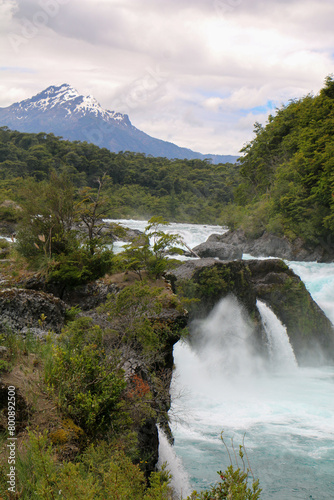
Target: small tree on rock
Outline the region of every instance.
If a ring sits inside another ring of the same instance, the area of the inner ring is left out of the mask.
[[[170,224],[160,216],[158,217],[152,217],[148,222],[144,234],[134,239],[132,243],[126,246],[123,255],[123,260],[126,267],[138,273],[140,277],[143,270],[147,270],[148,274],[156,278],[161,277],[167,270],[173,268],[174,264],[167,256],[171,254],[183,254],[183,250],[177,246],[183,243],[182,238],[176,234],[167,234],[161,228],[161,226],[167,226]]]

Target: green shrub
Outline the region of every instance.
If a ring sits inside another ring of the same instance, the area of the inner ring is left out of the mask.
[[[251,488],[248,485],[248,473],[243,471],[239,468],[235,469],[231,464],[224,472],[219,471],[218,473],[221,479],[219,483],[215,485],[208,491],[202,492],[199,494],[195,491],[187,500],[244,500],[259,500],[261,491],[262,491],[259,487],[259,481],[254,481]]]
[[[0,205],[0,221],[5,222],[14,223],[18,222],[19,216],[18,211],[12,206],[6,206],[2,205],[1,207]]]
[[[126,246],[122,256],[125,268],[135,271],[142,279],[142,271],[146,270],[151,277],[158,278],[162,276],[167,270],[175,266],[174,262],[166,256],[172,253],[180,254],[184,253],[181,249],[175,246],[183,243],[179,235],[165,233],[159,228],[162,226],[167,226],[170,224],[161,217],[153,217],[149,220],[144,234],[135,239],[132,243]]]
[[[69,286],[75,286],[89,282],[99,278],[103,276],[113,268],[113,254],[111,250],[106,250],[91,254],[89,249],[80,248],[68,254],[60,254],[56,259],[49,269],[48,274],[48,282],[54,282],[63,283]]]
[[[0,250],[8,249],[10,246],[10,244],[7,239],[3,238],[0,238]]]
[[[62,333],[58,343],[54,346],[52,359],[46,374],[46,381],[58,399],[61,409],[66,413],[89,434],[96,434],[113,426],[116,427],[121,418],[125,419],[126,415],[121,415],[122,402],[121,396],[126,386],[122,371],[118,367],[119,358],[117,352],[108,352],[107,356],[103,345],[103,331],[88,318],[79,318],[71,323],[69,327]]]
[[[143,474],[138,465],[134,465],[121,449],[113,448],[102,442],[96,445],[90,445],[76,463],[68,462],[59,462],[46,432],[42,434],[30,432],[29,438],[25,443],[22,452],[18,453],[16,468],[17,491],[20,498],[27,499],[33,498],[37,500],[71,499],[94,500],[103,500],[107,498],[111,500],[171,500],[171,491],[168,483],[171,476],[166,470],[152,474],[149,488]],[[1,497],[5,498],[7,491],[6,467],[0,467],[0,491]]]
[[[105,304],[100,309],[107,313],[110,319],[112,329],[120,344],[129,344],[139,352],[152,353],[155,357],[164,345],[170,332],[167,326],[155,320],[162,309],[161,295],[163,288],[154,288],[142,281],[127,287],[118,293],[110,296]]]
[[[0,238],[0,259],[3,259],[8,257],[10,253],[11,248],[11,244],[4,238]]]

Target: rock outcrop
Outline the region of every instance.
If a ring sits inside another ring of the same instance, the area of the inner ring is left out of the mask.
[[[69,287],[63,283],[47,282],[43,276],[37,275],[38,276],[33,276],[26,280],[21,281],[20,284],[28,290],[42,291],[52,295],[61,299],[70,307],[79,306],[82,311],[89,311],[104,303],[108,295],[118,290],[118,286],[113,283],[106,283],[102,280],[97,280],[84,285]]]
[[[59,333],[64,324],[67,306],[63,301],[51,294],[30,290],[12,288],[0,291],[0,328],[3,330],[8,328],[14,331],[20,331],[24,333],[30,330],[34,333],[40,335],[44,335],[49,330]]]
[[[208,239],[207,241],[199,245],[192,249],[199,257],[204,258],[212,257],[213,258],[218,258],[221,260],[230,260],[241,259],[243,253],[241,248],[230,244],[216,241],[211,241]]]
[[[82,315],[91,317],[94,323],[108,330],[112,327],[107,312],[103,313],[97,307],[106,301],[107,297],[110,293],[116,294],[129,283],[124,279],[121,284],[118,277],[115,283],[112,276],[109,280],[100,280],[81,286],[70,288],[47,283],[41,276],[37,275],[20,281],[20,285],[27,288],[11,288],[0,290],[0,331],[26,334],[30,332],[34,335],[41,337],[46,335],[49,330],[59,334],[65,324],[67,316],[67,310],[76,305],[80,307]],[[155,356],[154,365],[155,376],[152,376],[152,366],[148,367],[146,363],[146,357],[133,350],[129,375],[138,374],[148,383],[152,392],[154,402],[152,407],[159,416],[159,423],[168,435],[170,432],[167,415],[171,402],[169,390],[173,371],[173,345],[180,339],[180,330],[185,327],[188,319],[186,311],[177,307],[177,299],[173,296],[169,283],[165,282],[166,294],[162,309],[150,319],[169,332],[161,356]],[[158,448],[159,444],[157,426],[157,417],[150,416],[136,428],[140,455],[144,460],[142,467],[147,477],[155,468],[158,458]],[[125,364],[129,355],[124,354],[123,359]]]
[[[304,362],[307,354],[311,354],[312,360],[309,355],[307,361],[315,364],[319,361],[317,348],[330,359],[334,360],[334,332],[333,325],[314,301],[301,280],[283,261],[276,259],[221,262],[210,259],[203,259],[196,261],[188,261],[173,272],[171,279],[175,290],[181,285],[185,291],[190,289],[192,296],[201,300],[196,305],[191,317],[205,317],[208,313],[220,299],[233,294],[245,308],[254,325],[254,335],[261,351],[265,348],[266,337],[259,312],[255,300],[259,299],[267,303],[285,326],[296,356],[300,363]]]
[[[266,232],[260,237],[256,239],[247,238],[243,230],[240,229],[235,231],[229,231],[223,234],[214,234],[209,237],[206,242],[193,249],[202,257],[217,257],[222,260],[228,260],[237,258],[241,258],[242,254],[249,254],[255,257],[275,257],[292,261],[305,261],[332,262],[334,259],[334,248],[331,244],[326,242],[312,247],[299,238],[295,239],[293,242],[285,237],[279,237]]]

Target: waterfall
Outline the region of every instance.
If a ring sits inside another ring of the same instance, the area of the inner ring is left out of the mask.
[[[193,322],[190,326],[191,337],[174,345],[175,368],[171,390],[172,398],[171,427],[175,440],[174,448],[168,451],[182,458],[192,489],[201,490],[209,488],[218,478],[216,471],[225,469],[229,464],[229,458],[220,440],[220,434],[223,429],[227,441],[232,438],[237,447],[244,440],[254,475],[260,479],[260,485],[263,490],[261,497],[265,500],[320,498],[324,500],[332,500],[332,467],[334,456],[334,438],[332,420],[334,409],[333,393],[334,367],[310,368],[298,368],[285,328],[271,310],[261,302],[257,303],[267,335],[270,359],[262,360],[253,343],[252,327],[246,313],[234,297],[228,297],[219,302],[204,320]],[[176,478],[178,478],[178,466],[176,466]],[[315,477],[314,470],[320,471]]]
[[[279,369],[279,371],[295,369],[298,365],[285,327],[270,308],[264,303],[257,299],[257,305],[267,335],[268,341],[270,360],[274,369]]]
[[[175,369],[171,388],[172,406],[170,413],[170,423],[175,441],[173,448],[160,431],[160,463],[169,462],[168,467],[174,475],[173,486],[179,499],[182,493],[183,499],[191,489],[201,490],[209,488],[218,479],[217,470],[224,470],[229,464],[229,459],[220,439],[222,429],[227,440],[233,437],[235,445],[245,442],[254,475],[260,479],[263,500],[310,499],[333,500],[334,433],[333,428],[334,400],[334,366],[328,366],[294,369],[296,363],[283,326],[277,325],[278,330],[273,332],[274,325],[278,320],[274,315],[267,322],[268,346],[276,369],[268,369],[268,362],[263,362],[252,343],[252,331],[247,316],[238,305],[236,300],[224,299],[209,315],[207,319],[191,325],[191,340],[181,341],[174,346]],[[320,264],[313,262],[293,262],[288,265],[299,275],[316,301],[334,324],[334,264]],[[222,228],[185,224],[172,224],[169,228],[182,234],[189,246],[195,246],[205,241],[210,233],[223,232]],[[120,221],[126,226],[142,230],[147,225],[146,221]],[[268,309],[263,303],[261,314],[264,326]],[[282,334],[286,344],[283,349],[278,340],[277,332]]]
[[[253,326],[246,312],[234,296],[230,296],[220,300],[206,318],[202,320],[193,321],[190,326],[191,338],[191,344],[194,350],[199,355],[198,366],[202,366],[202,373],[206,371],[212,374],[216,377],[219,374],[224,377],[228,376],[231,379],[251,376],[262,371],[263,361],[257,353],[253,335]]]
[[[191,490],[188,478],[188,475],[184,469],[182,461],[176,454],[173,447],[172,447],[163,431],[158,427],[159,439],[159,455],[158,468],[160,469],[163,464],[166,463],[168,469],[172,475],[171,485],[173,489],[175,495],[177,499],[185,498],[191,494]]]

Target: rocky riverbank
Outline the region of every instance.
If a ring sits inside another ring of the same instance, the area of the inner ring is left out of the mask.
[[[305,243],[302,239],[298,238],[292,241],[285,237],[279,237],[266,232],[260,237],[256,239],[252,239],[247,237],[242,229],[234,231],[229,231],[224,234],[213,234],[208,238],[206,242],[199,245],[193,249],[200,257],[217,257],[222,260],[241,259],[243,254],[249,254],[255,257],[275,257],[292,261],[301,261],[334,262],[334,247],[331,242],[324,241],[320,244],[312,246]]]

